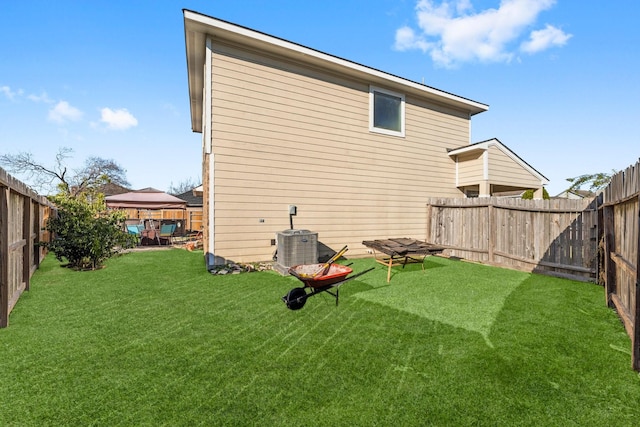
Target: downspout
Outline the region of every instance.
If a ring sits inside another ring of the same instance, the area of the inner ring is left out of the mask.
[[[207,156],[208,166],[208,195],[207,202],[208,227],[207,240],[205,249],[206,259],[206,266],[208,270],[211,270],[215,264],[215,192],[214,169],[215,165],[212,144],[212,43],[211,38],[207,36],[206,41],[204,75],[204,88],[203,101],[204,105],[203,112],[203,122],[204,128],[203,137],[204,151]]]
[[[489,178],[489,151],[487,148],[483,153],[483,178],[486,182]]]
[[[482,153],[483,159],[483,180],[480,184],[479,191],[479,197],[490,197],[491,194],[489,182],[489,150],[488,148]]]
[[[458,188],[459,188],[459,157],[457,154],[455,157],[455,187]]]

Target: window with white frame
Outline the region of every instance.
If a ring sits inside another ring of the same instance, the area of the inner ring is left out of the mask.
[[[396,136],[405,137],[405,95],[372,86],[370,86],[370,131]]]

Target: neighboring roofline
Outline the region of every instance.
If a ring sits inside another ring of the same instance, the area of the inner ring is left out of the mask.
[[[202,192],[200,192],[200,195],[196,195],[195,188],[174,196],[187,202],[187,207],[203,207],[203,201]]]
[[[398,89],[468,112],[470,116],[489,110],[490,106],[366,66],[292,42],[245,27],[183,8],[190,107],[191,111],[192,131],[202,132],[202,109],[203,79],[207,37],[222,39],[307,63],[343,74],[365,79],[371,83]]]
[[[542,174],[520,157],[508,147],[496,138],[494,138],[487,140],[478,142],[454,149],[448,150],[448,155],[453,156],[476,151],[485,151],[491,146],[495,146],[517,163],[542,181],[542,184],[545,185],[549,183],[549,180]]]
[[[592,191],[588,190],[574,189],[566,189],[568,190],[564,190],[555,196],[553,197],[560,197],[562,194],[569,193],[573,194],[582,198],[589,198],[594,197],[598,194]]]

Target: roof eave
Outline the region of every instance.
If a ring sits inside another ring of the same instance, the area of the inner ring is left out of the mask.
[[[192,129],[196,132],[202,132],[202,103],[206,37],[210,36],[256,49],[307,63],[331,71],[369,81],[370,83],[396,89],[465,111],[471,116],[488,110],[488,105],[474,101],[412,81],[366,66],[247,28],[195,12],[184,9],[185,36]]]
[[[448,149],[448,156],[454,156],[472,152],[477,151],[484,151],[488,149],[488,142],[482,142],[480,143],[475,143],[465,146],[454,149]]]
[[[202,107],[205,57],[206,38],[206,34],[200,26],[187,20],[187,11],[184,11],[185,17],[185,40],[188,81],[188,85],[192,132],[202,132]]]
[[[527,170],[538,179],[539,179],[542,185],[548,184],[549,180],[542,174],[525,161],[509,148],[496,138],[474,143],[467,146],[456,148],[457,149],[448,150],[448,155],[451,157],[457,156],[466,153],[470,153],[476,151],[487,151],[491,145],[497,146],[514,161]]]

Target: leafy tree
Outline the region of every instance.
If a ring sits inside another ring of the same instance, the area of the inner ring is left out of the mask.
[[[531,200],[534,198],[535,193],[533,189],[529,189],[522,193],[522,199]],[[546,188],[543,187],[543,199],[546,200],[550,199],[550,197],[546,189]]]
[[[57,208],[57,215],[50,217],[45,228],[52,233],[52,240],[42,244],[53,252],[59,261],[67,260],[70,267],[77,269],[95,269],[101,267],[106,259],[110,258],[124,248],[133,247],[137,239],[124,231],[125,213],[120,211],[109,211],[106,207],[104,196],[100,191],[101,186],[108,183],[113,183],[124,186],[129,186],[125,176],[125,170],[114,161],[95,157],[88,158],[81,169],[69,171],[65,163],[72,153],[71,149],[61,148],[56,155],[53,166],[46,166],[36,161],[30,153],[9,154],[0,156],[0,164],[6,165],[9,171],[27,176],[40,189],[57,189],[57,194],[48,197]]]
[[[129,183],[126,178],[126,171],[113,160],[104,159],[97,157],[91,157],[86,160],[82,168],[70,171],[66,165],[66,161],[71,157],[72,149],[64,147],[58,150],[53,166],[49,166],[37,161],[31,153],[23,152],[16,154],[6,154],[0,156],[0,162],[9,172],[23,176],[37,190],[50,192],[55,189],[60,193],[64,193],[73,196],[99,188],[103,184],[112,183],[127,187]]]
[[[586,174],[571,178],[566,178],[572,185],[565,191],[570,191],[577,190],[581,189],[583,185],[588,185],[588,190],[595,192],[604,188],[608,185],[612,177],[618,172],[613,169],[611,173],[602,173]]]
[[[66,259],[71,267],[77,269],[95,269],[101,267],[105,260],[117,254],[121,249],[136,246],[136,237],[124,232],[125,213],[118,211],[107,211],[103,194],[86,194],[76,197],[63,193],[49,198],[58,207],[58,214],[47,221],[46,229],[52,233],[53,239],[43,245],[53,252],[58,260],[62,262]]]

